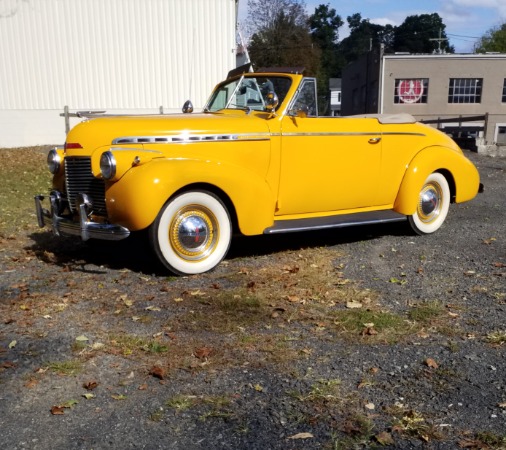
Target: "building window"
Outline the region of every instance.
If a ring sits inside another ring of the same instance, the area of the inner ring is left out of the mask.
[[[504,79],[502,95],[502,102],[505,103],[506,103],[506,79]]]
[[[428,91],[429,79],[396,79],[395,84],[394,103],[399,104],[406,104],[427,103],[428,95]]]
[[[467,78],[452,78],[450,81],[448,99],[448,103],[480,103],[482,90],[483,79]]]
[[[502,145],[506,145],[506,126],[498,126],[497,129],[497,134],[496,143]]]

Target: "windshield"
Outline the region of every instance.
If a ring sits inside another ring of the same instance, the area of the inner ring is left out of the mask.
[[[207,105],[206,110],[212,112],[224,109],[242,109],[262,111],[267,111],[266,105],[268,93],[274,93],[278,96],[280,106],[283,101],[291,85],[291,78],[274,76],[274,77],[244,77],[222,83],[216,90],[211,97]]]

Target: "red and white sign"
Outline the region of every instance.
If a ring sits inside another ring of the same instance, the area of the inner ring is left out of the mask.
[[[424,90],[423,84],[423,80],[413,79],[408,80],[400,80],[397,88],[399,100],[404,103],[415,103],[419,102],[423,94]]]

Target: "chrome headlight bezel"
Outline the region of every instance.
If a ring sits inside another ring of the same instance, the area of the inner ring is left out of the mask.
[[[61,167],[62,159],[60,155],[56,149],[53,149],[48,152],[47,161],[48,170],[54,175],[58,173],[59,172]]]
[[[111,151],[107,151],[101,154],[100,161],[100,170],[101,174],[104,179],[108,180],[112,179],[116,175],[116,171],[117,165],[115,157]]]

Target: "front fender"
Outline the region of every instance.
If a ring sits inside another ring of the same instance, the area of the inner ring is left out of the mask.
[[[452,175],[455,187],[455,202],[458,203],[470,200],[476,196],[478,192],[480,179],[478,171],[472,162],[467,159],[463,154],[449,148],[438,146],[433,146],[420,150],[408,165],[396,198],[394,205],[394,210],[405,215],[411,215],[415,213],[419,194],[427,177],[434,172],[442,172],[445,176]]]
[[[215,186],[227,194],[234,205],[240,230],[245,235],[261,234],[265,228],[272,226],[275,201],[268,184],[257,174],[241,166],[214,161],[176,158],[172,159],[155,159],[144,165],[132,168],[117,182],[106,185],[106,201],[109,218],[112,222],[126,227],[133,232],[148,227],[154,220],[165,203],[173,194],[189,185],[205,183]]]

